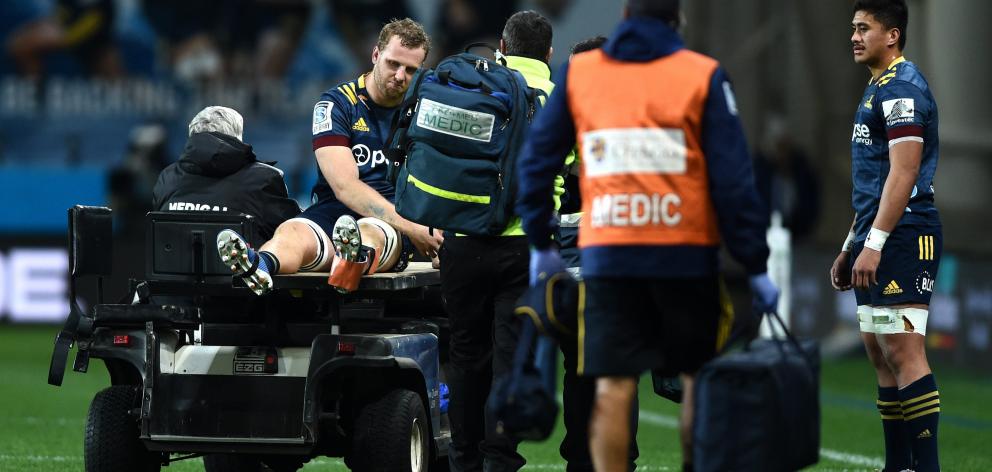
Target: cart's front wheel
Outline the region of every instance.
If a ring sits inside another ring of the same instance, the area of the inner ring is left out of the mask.
[[[137,418],[129,413],[132,409],[140,407],[139,389],[135,386],[125,385],[115,385],[106,388],[97,393],[91,403],[85,424],[84,447],[85,471],[90,472],[158,472],[161,467],[161,455],[147,451],[139,438],[139,427]]]
[[[347,462],[354,470],[366,472],[376,471],[427,472],[430,453],[430,437],[425,409],[420,396],[411,390],[397,389],[389,392],[380,398],[363,406],[356,419],[353,435],[352,450]]]

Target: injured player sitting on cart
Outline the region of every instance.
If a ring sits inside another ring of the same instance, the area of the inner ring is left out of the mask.
[[[312,142],[320,172],[312,192],[315,202],[300,215],[281,224],[272,238],[255,251],[242,236],[231,230],[222,230],[217,237],[218,256],[255,294],[262,295],[273,289],[273,274],[330,271],[328,283],[344,293],[356,290],[363,274],[403,269],[414,249],[436,261],[437,252],[443,239],[441,233],[407,220],[397,214],[393,205],[394,187],[387,177],[388,164],[382,154],[392,120],[416,70],[421,66],[429,50],[430,42],[421,26],[409,18],[385,24],[371,55],[372,71],[323,92],[313,111]]]

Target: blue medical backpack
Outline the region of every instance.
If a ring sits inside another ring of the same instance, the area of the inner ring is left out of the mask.
[[[422,69],[415,74],[392,127],[386,154],[390,162],[390,177],[396,186],[395,205],[397,213],[407,219],[426,226],[469,235],[498,235],[505,229],[513,215],[513,206],[516,189],[515,163],[538,103],[538,91],[528,86],[521,74],[495,60],[470,53],[466,52],[444,58],[434,69]]]

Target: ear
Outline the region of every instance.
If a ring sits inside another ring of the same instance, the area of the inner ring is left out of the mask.
[[[505,41],[501,38],[499,41],[499,49],[500,53],[506,55],[506,46]]]
[[[373,50],[372,52],[371,59],[374,66],[377,62],[380,54],[379,48],[378,50],[378,45],[376,45]]]
[[[893,46],[898,47],[899,40],[901,36],[901,31],[897,28],[893,28],[888,31],[888,35],[887,46]]]
[[[545,61],[546,63],[550,64],[553,53],[554,52],[553,47],[550,47]]]

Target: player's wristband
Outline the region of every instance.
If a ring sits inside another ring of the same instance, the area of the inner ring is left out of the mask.
[[[873,227],[869,231],[865,244],[865,248],[869,248],[881,252],[886,240],[889,236],[891,234]]]
[[[855,233],[851,230],[847,236],[847,237],[842,246],[842,252],[850,252],[852,249],[854,243]]]

